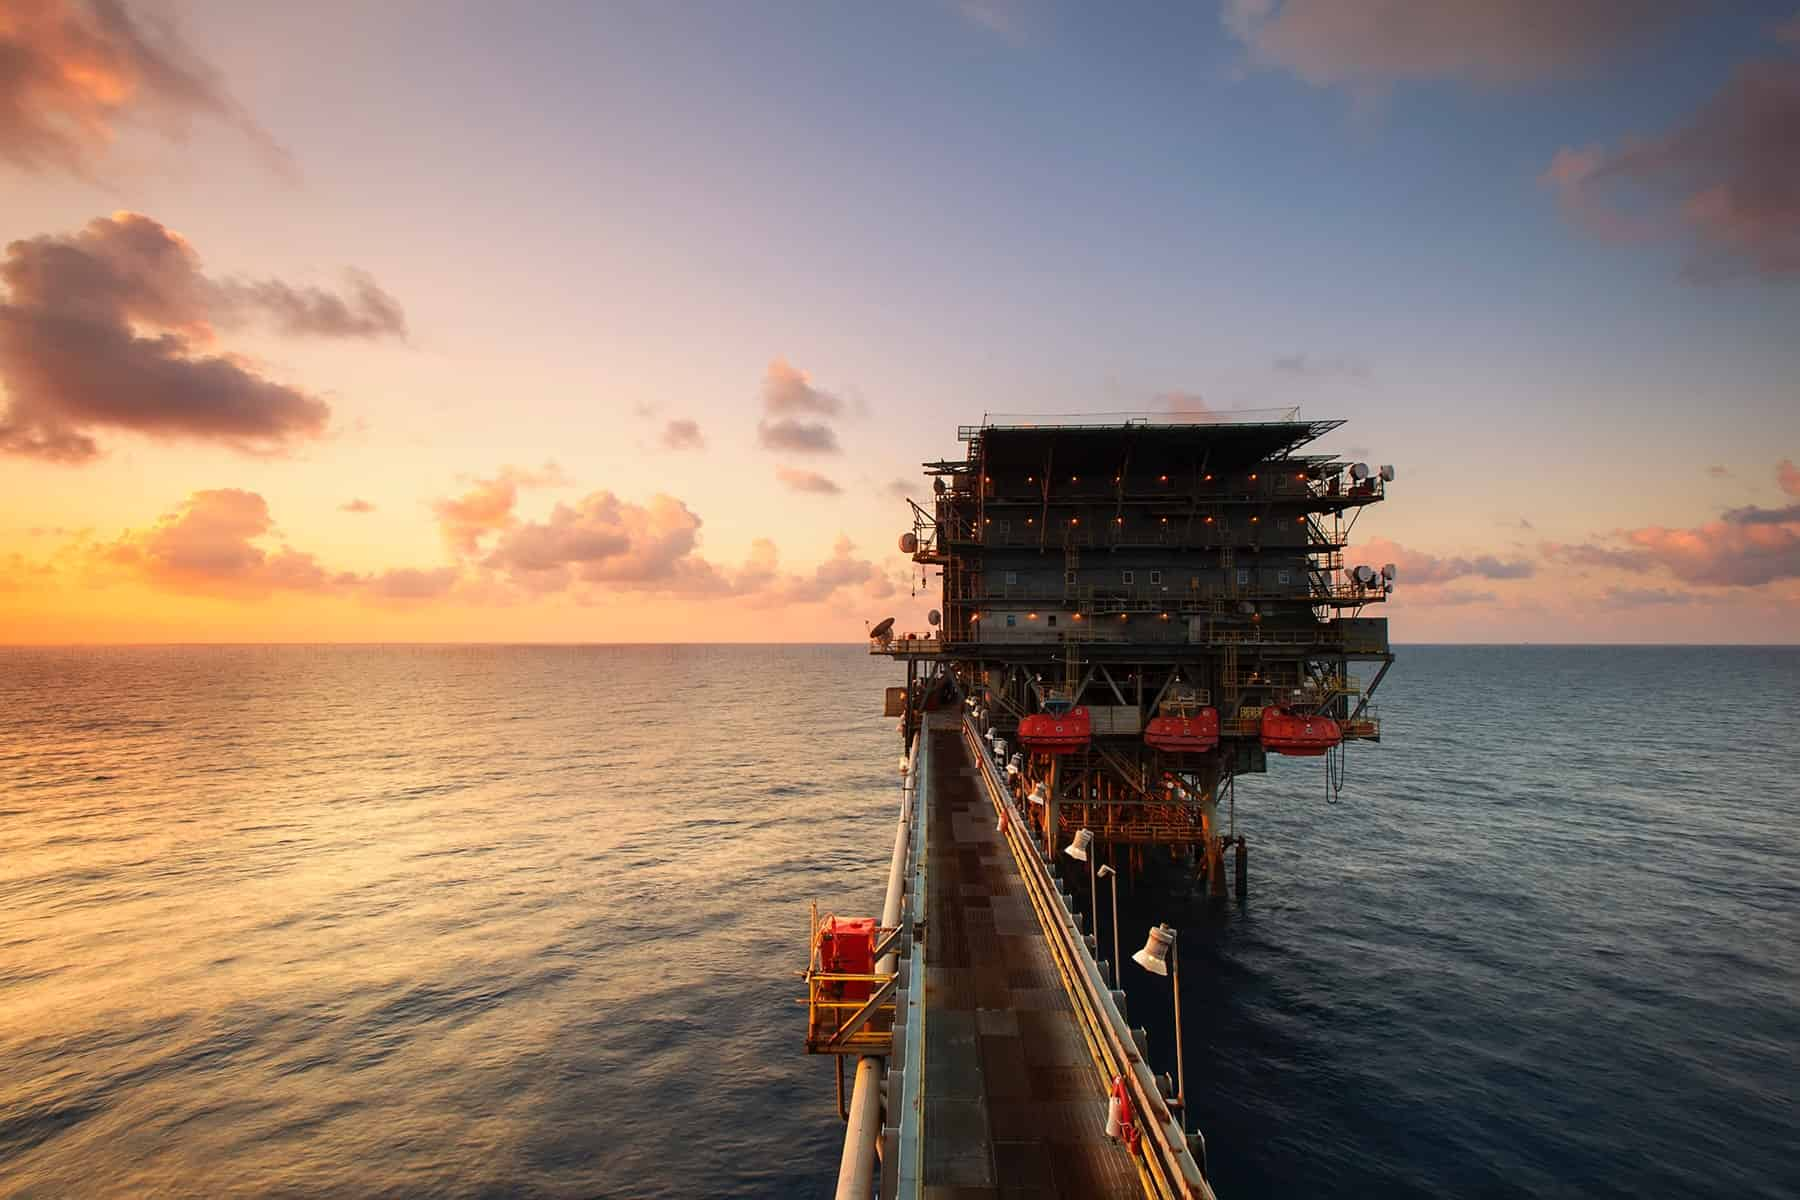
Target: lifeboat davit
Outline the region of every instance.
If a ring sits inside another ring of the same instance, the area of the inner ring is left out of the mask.
[[[1171,713],[1150,719],[1145,729],[1144,740],[1148,745],[1161,750],[1179,752],[1207,752],[1217,747],[1220,739],[1220,726],[1218,710],[1210,705],[1185,713]]]
[[[1087,708],[1070,706],[1067,701],[1047,701],[1045,711],[1027,716],[1021,720],[1018,729],[1019,742],[1034,752],[1052,754],[1068,753],[1086,748],[1091,740],[1091,718]]]
[[[1270,707],[1263,710],[1260,729],[1262,743],[1267,750],[1294,756],[1321,756],[1342,742],[1342,732],[1336,720],[1327,716],[1295,713],[1283,707]]]

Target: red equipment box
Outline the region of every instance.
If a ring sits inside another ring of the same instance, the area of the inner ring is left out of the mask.
[[[874,950],[877,940],[878,925],[874,918],[852,918],[828,917],[821,923],[819,935],[821,969],[828,973],[860,974],[869,975],[874,973]],[[873,984],[866,981],[847,981],[835,985],[845,1000],[866,1000],[873,990]]]

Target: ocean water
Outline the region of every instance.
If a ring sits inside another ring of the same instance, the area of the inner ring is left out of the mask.
[[[879,908],[896,809],[898,740],[878,706],[895,668],[852,647],[179,647],[0,651],[0,1195],[814,1196],[831,1193],[840,1138],[829,1062],[799,1053],[807,904],[860,914]],[[1216,908],[1171,879],[1120,894],[1125,941],[1159,918],[1180,927],[1187,1080],[1222,1196],[1792,1196],[1800,1193],[1800,650],[1406,648],[1380,694],[1386,744],[1352,749],[1343,797],[1327,804],[1319,762],[1285,761],[1239,788],[1236,820],[1251,842],[1249,903]],[[1149,1028],[1159,1067],[1174,1065],[1168,983],[1127,967],[1132,1017]]]

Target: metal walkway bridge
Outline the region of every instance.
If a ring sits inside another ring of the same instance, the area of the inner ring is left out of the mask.
[[[983,741],[952,713],[929,713],[909,757],[882,932],[870,999],[840,1024],[827,1017],[842,1046],[867,1050],[858,1063],[837,1190],[839,1200],[864,1200],[878,1193],[889,1198],[1066,1197],[1213,1197],[1202,1175],[1203,1143],[1197,1134],[1184,1134],[1145,1058],[1144,1034],[1124,1021],[1124,994],[1111,989],[1076,916]],[[1108,1137],[1109,1094],[1117,1087],[1135,1120],[1136,1145]]]

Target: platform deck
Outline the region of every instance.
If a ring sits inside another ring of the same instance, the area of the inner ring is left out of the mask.
[[[924,972],[926,995],[922,1182],[927,1200],[972,1200],[984,1197],[1122,1197],[1142,1195],[1137,1173],[1125,1149],[1105,1137],[1105,1090],[1080,1031],[1014,861],[995,827],[995,815],[956,729],[938,726],[923,732],[931,741]]]

